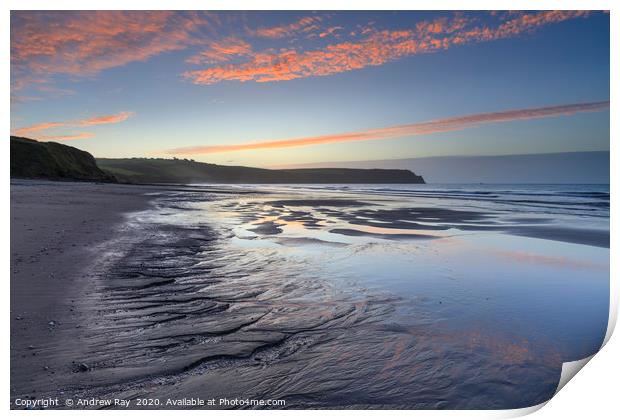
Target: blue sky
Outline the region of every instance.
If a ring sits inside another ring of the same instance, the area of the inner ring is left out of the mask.
[[[609,150],[609,45],[609,15],[601,12],[474,12],[196,12],[12,12],[12,133],[32,138],[59,141],[88,151],[98,157],[187,157],[207,162],[265,166],[279,166],[307,163],[450,155],[478,155]],[[476,116],[474,124],[421,131],[416,124],[462,116]],[[514,116],[498,119],[487,114],[514,110]],[[595,107],[565,109],[561,106],[598,103]],[[393,135],[391,126],[414,125]],[[561,107],[541,117],[540,108]]]

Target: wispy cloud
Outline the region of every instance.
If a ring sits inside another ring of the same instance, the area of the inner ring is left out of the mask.
[[[10,94],[10,103],[13,104],[17,104],[35,101],[39,101],[43,100],[43,98],[39,96]]]
[[[481,25],[476,17],[457,14],[451,18],[442,17],[431,21],[420,22],[411,29],[379,31],[371,27],[362,30],[363,37],[348,41],[329,45],[319,49],[309,50],[301,50],[290,48],[275,50],[268,50],[250,55],[249,60],[241,63],[228,64],[185,72],[184,77],[196,84],[213,84],[224,81],[242,81],[269,82],[330,75],[387,63],[405,57],[447,49],[455,46],[490,41],[517,36],[526,33],[530,33],[545,25],[587,16],[589,11],[545,11],[541,12],[495,15],[495,25]],[[304,21],[303,19],[290,25],[263,30],[263,36],[276,37],[284,36],[291,31],[303,31],[312,26],[312,20]],[[329,32],[320,32],[326,36]]]
[[[65,126],[67,123],[57,122],[44,122],[33,125],[16,129],[14,133],[19,136],[25,136],[35,132],[39,132],[45,130],[53,128]]]
[[[324,38],[335,34],[339,31],[343,29],[343,27],[341,26],[333,26],[327,28],[323,31],[318,34],[319,39],[320,38]]]
[[[94,76],[105,70],[149,59],[160,54],[192,48],[192,55],[186,59],[186,63],[205,67],[184,72],[182,77],[196,84],[212,84],[224,81],[242,81],[269,82],[335,74],[380,65],[409,56],[438,51],[456,46],[513,37],[533,32],[549,24],[587,16],[589,11],[498,12],[482,20],[478,14],[457,13],[451,16],[425,21],[397,30],[380,30],[370,23],[365,27],[347,28],[327,23],[328,15],[308,15],[287,23],[268,27],[250,28],[235,32],[228,29],[243,27],[236,14],[185,11],[18,11],[11,14],[11,49],[12,93],[16,102],[28,100],[27,95],[20,97],[15,93],[24,87],[39,83],[52,83],[56,74],[83,77]],[[336,36],[342,42],[333,42]],[[333,43],[324,45],[329,38]],[[222,39],[222,33],[229,35]]]
[[[85,126],[89,126],[107,124],[115,124],[126,120],[130,117],[134,115],[134,112],[125,111],[118,114],[102,116],[94,117],[86,119],[76,121],[67,125]]]
[[[65,74],[75,76],[93,76],[106,69],[122,66],[135,61],[143,61],[162,53],[184,49],[201,41],[198,32],[211,24],[212,20],[207,12],[139,11],[18,11],[11,14],[11,63],[15,90],[39,76],[47,77],[56,74]]]
[[[34,86],[35,90],[42,92],[51,92],[54,88],[45,84],[49,82],[45,79],[32,77],[33,76],[23,76],[11,81],[11,103],[20,103],[43,100],[44,98],[39,95],[28,95],[20,94],[19,92],[30,86]]]
[[[228,61],[234,57],[239,56],[246,55],[252,52],[252,48],[249,43],[241,39],[232,37],[229,37],[223,40],[210,42],[208,48],[193,56],[192,56],[185,61],[190,64],[208,64],[219,63]]]
[[[261,28],[254,30],[249,30],[250,34],[259,37],[276,39],[277,38],[282,38],[300,34],[308,33],[310,32],[319,30],[319,24],[324,19],[320,16],[307,16],[301,18],[298,20],[288,24],[280,25],[269,27]]]
[[[165,153],[179,155],[190,155],[219,153],[263,149],[276,149],[335,143],[391,139],[463,130],[486,124],[511,121],[537,119],[569,115],[586,112],[595,112],[604,110],[609,108],[609,101],[581,103],[535,108],[530,108],[478,114],[447,118],[418,123],[329,135],[273,140],[239,144],[227,145],[201,146],[176,148],[165,151]]]
[[[13,134],[17,136],[31,136],[35,135],[39,140],[73,140],[93,137],[94,133],[83,133],[60,135],[44,135],[39,133],[48,130],[63,127],[85,127],[99,125],[119,123],[126,120],[130,117],[134,115],[134,112],[125,111],[117,114],[93,117],[79,120],[75,120],[63,122],[45,122],[19,128],[14,130]]]
[[[62,141],[77,140],[86,139],[94,137],[93,133],[84,132],[82,133],[67,135],[47,135],[39,136],[37,140],[46,141]]]

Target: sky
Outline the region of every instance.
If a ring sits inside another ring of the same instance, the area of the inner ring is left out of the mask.
[[[179,157],[214,163],[268,167],[291,167],[323,162],[381,160],[438,156],[476,156],[609,150],[609,13],[602,12],[564,11],[490,12],[348,12],[331,11],[309,12],[105,11],[63,12],[20,11],[11,13],[11,134],[47,141],[56,141],[88,151],[97,157]]]

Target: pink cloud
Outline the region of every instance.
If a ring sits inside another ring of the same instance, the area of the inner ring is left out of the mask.
[[[31,133],[46,130],[52,128],[64,126],[66,125],[66,123],[58,122],[45,122],[37,124],[26,127],[19,128],[14,131],[15,135],[20,136],[25,136]]]
[[[320,29],[318,24],[323,20],[320,16],[307,16],[289,24],[256,29],[249,32],[254,36],[266,38],[281,38],[294,35],[300,33],[306,33]]]
[[[186,72],[182,75],[195,84],[212,84],[227,80],[265,82],[335,74],[372,66],[377,66],[412,55],[433,52],[459,45],[496,40],[533,32],[546,25],[587,16],[589,11],[502,12],[490,15],[494,23],[487,26],[481,25],[478,18],[462,14],[422,22],[401,30],[377,30],[372,22],[353,31],[342,31],[349,34],[350,40],[313,49],[287,48],[269,48],[255,53],[249,42],[238,37],[244,35],[273,40],[287,38],[291,42],[300,37],[328,38],[344,28],[336,26],[324,27],[325,16],[311,15],[286,24],[247,30],[242,34],[217,41],[209,39],[220,34],[222,26],[231,25],[221,14],[205,12],[151,11],[20,11],[11,14],[11,64],[14,92],[32,84],[49,83],[50,77],[59,74],[84,77],[96,75],[104,70],[146,60],[160,54],[198,46],[207,48],[187,59],[189,64],[206,65],[210,67]],[[231,64],[232,58],[244,60]]]
[[[213,20],[207,13],[191,12],[156,11],[21,11],[11,13],[11,62],[15,88],[23,87],[39,75],[67,74],[77,76],[93,76],[106,69],[122,66],[135,61],[144,61],[158,54],[184,49],[200,40],[195,35],[198,30],[210,25]]]
[[[531,32],[545,25],[587,16],[589,11],[545,11],[512,15],[507,15],[497,26],[479,26],[476,18],[457,15],[449,19],[444,17],[430,21],[418,23],[413,29],[379,31],[369,27],[363,30],[364,37],[358,40],[331,44],[321,49],[302,51],[290,48],[277,50],[270,50],[254,53],[246,62],[216,66],[198,70],[185,72],[182,76],[196,84],[212,84],[224,81],[242,81],[269,82],[330,75],[387,63],[404,57],[446,49],[459,45],[491,41]],[[292,31],[298,31],[300,26],[298,22],[289,26],[269,28],[270,37],[279,37]]]
[[[106,124],[113,124],[121,122],[126,120],[130,117],[134,115],[134,112],[124,111],[126,112],[120,112],[119,114],[103,116],[94,117],[86,119],[73,122],[67,125],[88,126]]]
[[[135,114],[132,112],[124,111],[114,115],[98,116],[80,120],[76,120],[64,122],[44,122],[16,129],[12,132],[17,136],[31,136],[34,134],[39,140],[73,140],[94,137],[93,133],[84,133],[61,135],[50,135],[36,134],[47,130],[62,127],[85,127],[106,124],[115,124],[126,120]]]
[[[86,139],[94,137],[93,133],[84,132],[76,134],[68,135],[49,135],[39,136],[37,140],[44,141],[60,141],[77,140]]]
[[[165,153],[183,155],[208,154],[263,149],[275,149],[334,143],[382,140],[463,130],[485,124],[511,121],[536,119],[570,115],[577,113],[602,111],[609,108],[609,101],[583,103],[535,108],[520,109],[447,118],[418,123],[337,134],[276,140],[267,140],[258,142],[228,145],[202,146],[187,147],[170,149]]]
[[[236,38],[230,37],[223,40],[211,42],[207,49],[187,59],[186,62],[192,64],[208,64],[225,62],[236,56],[246,55],[252,52],[252,48],[250,44],[243,40]]]
[[[338,31],[343,29],[343,27],[339,26],[333,26],[335,27],[330,27],[324,30],[324,31],[318,34],[319,38],[324,38],[330,36],[334,34]]]

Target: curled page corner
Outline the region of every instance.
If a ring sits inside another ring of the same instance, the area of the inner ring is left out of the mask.
[[[593,355],[584,358],[579,360],[567,362],[563,363],[562,367],[561,376],[558,385],[554,394],[554,396],[584,367],[594,356]]]
[[[617,301],[612,300],[610,304],[610,310],[606,334],[599,350],[595,353],[585,358],[578,360],[563,363],[560,379],[554,394],[555,395],[592,359],[608,342],[614,332],[617,320],[618,308]],[[530,408],[535,408],[532,412],[537,410],[546,404],[546,402]],[[613,299],[614,294],[610,293]],[[613,290],[613,281],[611,284]]]
[[[590,360],[594,357],[595,354],[582,359],[563,363],[559,382],[553,396],[555,396]],[[533,413],[544,407],[551,399],[533,406],[516,409],[502,411],[496,418],[513,418],[522,417]]]
[[[618,315],[618,299],[613,296],[618,296],[617,291],[617,287],[615,284],[615,282],[610,280],[610,296],[611,300],[610,305],[610,310],[607,329],[605,337],[601,346],[601,350],[605,346],[611,337],[615,329]]]
[[[539,410],[546,405],[550,401],[546,401],[533,406],[521,408],[505,410],[499,411],[495,417],[495,418],[499,418],[503,419],[523,417],[531,414]]]

